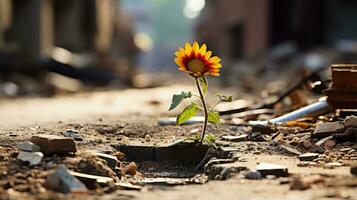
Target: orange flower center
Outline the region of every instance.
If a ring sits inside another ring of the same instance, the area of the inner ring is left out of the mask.
[[[188,63],[188,69],[196,75],[200,75],[199,76],[203,74],[204,70],[204,64],[201,60],[197,59],[194,59]]]

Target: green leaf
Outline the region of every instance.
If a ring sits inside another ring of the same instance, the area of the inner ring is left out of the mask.
[[[186,92],[182,91],[181,94],[177,94],[173,95],[171,104],[169,110],[169,111],[172,110],[178,106],[184,99],[189,98],[193,95],[192,94],[191,92]]]
[[[208,116],[208,121],[213,123],[215,124],[219,124],[220,122],[220,116],[218,112],[214,111],[209,111]]]
[[[213,134],[209,133],[210,134],[206,134],[204,140],[206,142],[210,144],[214,144],[216,140],[215,136]]]
[[[183,110],[177,117],[176,121],[176,125],[179,125],[188,120],[192,117],[196,115],[197,111],[199,110],[199,106],[195,103],[192,102],[192,103]]]
[[[208,88],[208,84],[207,79],[205,76],[201,76],[203,77],[199,78],[203,92],[204,93],[206,93]]]
[[[219,97],[220,101],[227,102],[232,102],[233,98],[232,100],[232,96],[220,95],[216,95]]]

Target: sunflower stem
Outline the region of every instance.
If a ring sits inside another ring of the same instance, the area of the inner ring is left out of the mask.
[[[208,112],[206,103],[204,94],[203,93],[202,88],[199,82],[199,79],[195,77],[195,81],[199,94],[200,94],[200,98],[202,103],[204,114],[204,123],[202,131],[200,140],[200,144],[202,144],[204,139],[207,127],[208,119]]]

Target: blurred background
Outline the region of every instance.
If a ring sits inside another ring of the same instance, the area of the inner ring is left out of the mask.
[[[270,86],[274,89],[277,84],[279,89],[307,74],[316,73],[320,76],[329,76],[323,73],[332,63],[355,63],[357,59],[357,1],[349,0],[175,0],[0,0],[0,96],[5,97],[30,96],[50,96],[60,93],[71,93],[90,89],[105,88],[127,88],[132,87],[141,88],[152,87],[179,82],[171,77],[178,77],[173,58],[175,50],[186,42],[198,41],[207,44],[209,49],[222,58],[223,66],[222,76],[217,79],[217,85],[238,88],[248,92]],[[285,81],[276,83],[280,79]]]

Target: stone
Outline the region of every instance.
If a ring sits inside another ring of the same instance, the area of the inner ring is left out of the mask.
[[[87,188],[91,189],[95,189],[97,188],[97,184],[102,185],[107,185],[110,183],[114,182],[114,179],[110,177],[101,176],[88,174],[71,171],[69,171],[70,174],[77,178],[83,183],[85,184]]]
[[[327,137],[339,132],[340,133],[344,132],[345,127],[343,122],[339,121],[335,122],[329,122],[317,125],[314,131],[311,135],[311,138],[315,138],[319,139]]]
[[[29,163],[31,166],[38,165],[42,160],[44,156],[43,153],[39,152],[25,152],[24,151],[20,152],[17,156],[17,160],[18,159],[25,162],[29,162]]]
[[[355,162],[351,164],[350,169],[351,174],[354,174],[352,175],[357,176],[357,162]]]
[[[79,141],[83,141],[83,138],[80,136],[78,131],[76,130],[68,129],[70,130],[66,130],[63,134],[64,136],[73,138],[74,140]]]
[[[237,162],[233,162],[235,163],[216,164],[211,166],[209,170],[205,173],[207,174],[209,179],[211,180],[216,179],[221,180],[225,180],[229,178],[232,174],[238,174],[239,172],[247,169],[247,167],[243,165],[244,164]]]
[[[323,145],[326,149],[330,150],[334,148],[336,144],[336,141],[332,140],[327,140]]]
[[[314,153],[307,153],[303,154],[298,157],[300,161],[312,161],[317,158],[318,158],[318,155],[320,154]]]
[[[134,162],[133,162],[129,163],[129,164],[125,166],[123,170],[124,174],[132,175],[134,176],[137,172],[138,167],[137,166]]]
[[[244,175],[246,179],[251,179],[255,180],[262,179],[262,174],[260,172],[256,171],[249,171]]]
[[[87,193],[88,191],[87,187],[80,181],[70,173],[70,172],[66,167],[65,165],[60,165],[58,169],[52,174],[48,176],[45,184],[47,188],[55,190],[64,193]]]
[[[287,177],[288,175],[288,168],[284,166],[275,164],[267,163],[259,163],[259,164],[256,168],[256,170],[262,174],[262,176],[273,175],[277,177]]]
[[[333,136],[332,135],[321,139],[317,142],[314,144],[318,146],[323,146],[325,142],[326,142],[333,139]]]
[[[247,141],[248,139],[248,135],[246,134],[240,134],[242,135],[234,136],[229,135],[225,136],[222,136],[222,140],[224,140],[232,142],[236,142]]]
[[[357,117],[355,116],[348,116],[344,121],[344,125],[346,128],[353,127],[357,127]]]
[[[326,168],[333,169],[334,168],[343,166],[344,165],[338,162],[329,162],[331,163],[327,163],[323,166]]]
[[[312,145],[308,150],[308,152],[315,153],[324,153],[325,151],[325,149],[321,147],[316,145]]]
[[[42,152],[46,155],[48,155],[58,153],[66,153],[71,152],[73,153],[77,151],[77,148],[76,143],[73,138],[51,135],[43,134],[45,135],[40,135],[34,136],[31,138],[31,142],[32,142],[40,147]]]
[[[118,160],[116,156],[114,156],[107,154],[96,152],[93,154],[97,156],[101,159],[106,161],[108,166],[113,169],[115,169],[117,166],[119,161]]]
[[[33,143],[29,141],[27,141],[22,143],[21,143],[17,145],[18,148],[24,151],[31,152],[39,152],[41,151],[40,147]]]
[[[285,155],[300,155],[301,153],[301,152],[293,148],[287,146],[281,145],[278,147],[279,152],[280,152]]]
[[[322,183],[324,182],[324,178],[320,175],[308,175],[310,176],[302,177],[294,177],[290,182],[290,189],[293,190],[304,190],[308,189],[314,184],[318,183]]]

